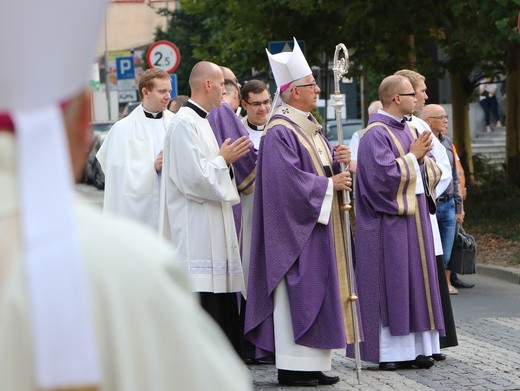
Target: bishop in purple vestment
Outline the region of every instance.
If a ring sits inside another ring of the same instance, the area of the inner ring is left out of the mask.
[[[316,386],[320,384],[332,384],[340,380],[337,376],[327,376],[320,371],[331,370],[331,349],[345,348],[352,329],[352,325],[347,298],[349,292],[345,263],[345,249],[343,245],[341,217],[336,190],[348,190],[352,180],[347,172],[340,172],[339,162],[348,163],[350,159],[350,150],[344,146],[332,150],[321,132],[321,127],[309,113],[315,106],[320,91],[304,58],[304,69],[290,69],[284,82],[280,84],[280,75],[273,69],[282,93],[283,105],[275,109],[260,142],[255,189],[251,254],[245,327],[246,338],[256,345],[258,358],[275,354],[279,382],[286,385],[301,386]]]

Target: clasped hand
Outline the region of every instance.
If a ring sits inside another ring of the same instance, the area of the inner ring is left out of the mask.
[[[425,155],[432,150],[433,144],[431,138],[431,131],[424,131],[418,138],[414,140],[410,147],[409,152],[415,155],[419,163],[419,164],[423,164],[424,158]]]
[[[157,173],[161,172],[163,164],[163,150],[161,150],[157,156],[154,162],[154,166]]]
[[[242,136],[232,143],[230,138],[226,139],[221,146],[220,150],[220,154],[225,160],[227,165],[231,164],[245,155],[250,152],[250,148],[252,143],[248,137]]]

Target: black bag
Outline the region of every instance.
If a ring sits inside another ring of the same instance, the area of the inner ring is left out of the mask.
[[[472,274],[476,273],[476,265],[475,267],[476,260],[477,246],[473,236],[465,232],[461,224],[457,224],[455,239],[451,255],[450,261],[448,265],[448,269],[459,274]]]

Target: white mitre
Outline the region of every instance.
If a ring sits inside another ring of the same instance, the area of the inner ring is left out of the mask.
[[[34,364],[36,370],[35,387],[39,389],[53,389],[69,387],[96,387],[100,378],[93,328],[86,289],[84,268],[72,205],[73,179],[61,106],[85,88],[91,70],[107,0],[55,0],[51,2],[37,1],[0,0],[0,13],[3,17],[0,26],[0,87],[0,118],[11,120],[17,141],[18,176],[23,259],[29,298]]]
[[[285,85],[299,79],[312,74],[312,70],[309,66],[305,57],[295,38],[293,36],[294,42],[294,47],[292,52],[282,52],[273,55],[266,49],[270,64],[275,80],[277,87],[280,88]]]
[[[294,43],[294,47],[292,52],[283,52],[275,54],[272,54],[266,49],[267,54],[271,68],[277,87],[275,98],[272,105],[271,114],[281,103],[279,97],[279,95],[285,91],[293,81],[297,80],[312,74],[312,71],[302,51],[297,42],[296,38],[293,37]]]

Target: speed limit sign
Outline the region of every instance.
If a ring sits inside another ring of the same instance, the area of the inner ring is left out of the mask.
[[[151,45],[147,53],[147,63],[150,68],[158,68],[163,70],[169,73],[173,73],[178,67],[180,63],[180,53],[178,49],[174,44],[170,42],[165,40],[160,40]]]

